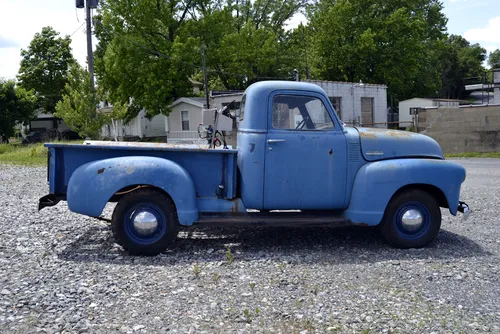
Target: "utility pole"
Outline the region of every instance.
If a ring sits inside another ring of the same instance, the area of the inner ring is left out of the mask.
[[[209,97],[208,92],[207,70],[206,66],[205,55],[205,46],[203,43],[201,48],[202,52],[202,63],[204,79],[204,83],[206,99],[206,109],[210,109]]]
[[[92,27],[91,29],[92,24],[91,19],[92,21],[91,14],[91,0],[86,0],[86,26],[87,42],[88,64],[88,69],[91,76],[91,81],[92,89],[94,89],[94,64],[93,60],[92,41]]]

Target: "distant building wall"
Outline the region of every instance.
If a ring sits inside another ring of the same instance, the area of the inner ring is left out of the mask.
[[[443,107],[447,108],[454,107],[458,107],[460,102],[459,100],[432,99],[422,98],[414,98],[406,100],[399,102],[399,117],[400,127],[410,127],[413,120],[413,115],[410,115],[410,109],[413,108],[438,107]]]
[[[386,124],[363,124],[362,113],[362,108],[366,115],[366,108],[369,108],[371,103],[373,117],[371,123],[387,123],[387,86],[375,84],[364,84],[345,82],[322,81],[318,80],[312,80],[307,82],[320,86],[326,93],[336,110],[337,114],[343,122],[350,124],[354,123],[370,127],[386,127]],[[372,102],[362,98],[373,98]],[[367,101],[362,105],[362,100]]]
[[[432,107],[433,105],[432,100],[421,98],[414,98],[409,100],[399,101],[399,122],[401,123],[400,127],[406,127],[412,124],[406,122],[412,122],[413,117],[410,113],[410,108],[415,108]]]
[[[429,136],[435,139],[441,146],[444,153],[483,152],[496,152],[500,151],[500,105],[492,106],[467,107],[453,108],[428,108],[418,114],[418,132]]]

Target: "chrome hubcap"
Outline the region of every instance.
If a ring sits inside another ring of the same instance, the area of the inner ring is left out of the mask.
[[[410,232],[414,232],[418,230],[422,226],[423,222],[423,217],[420,211],[415,209],[411,209],[404,212],[404,213],[401,220],[402,224],[402,226],[406,231]]]
[[[147,211],[140,211],[135,213],[133,224],[135,230],[139,235],[144,236],[149,236],[153,234],[157,229],[158,225],[158,221],[156,217],[151,213]]]

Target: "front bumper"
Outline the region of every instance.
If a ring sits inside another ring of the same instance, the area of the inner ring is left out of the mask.
[[[463,219],[466,220],[467,220],[471,212],[471,210],[470,208],[465,202],[459,201],[458,211],[462,213],[463,213]]]

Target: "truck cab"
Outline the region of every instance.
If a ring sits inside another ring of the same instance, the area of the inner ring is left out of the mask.
[[[180,145],[88,142],[84,145],[49,144],[49,176],[50,194],[40,200],[40,208],[57,204],[61,200],[66,200],[71,211],[99,218],[106,202],[118,202],[110,222],[118,243],[131,253],[153,255],[163,251],[175,238],[178,226],[230,224],[264,225],[345,225],[380,226],[381,232],[391,245],[404,248],[424,246],[435,238],[440,228],[442,208],[447,208],[453,216],[459,211],[469,214],[469,207],[459,200],[461,183],[465,180],[465,169],[459,164],[446,161],[438,144],[431,137],[402,131],[346,127],[339,119],[324,91],[314,84],[282,81],[267,81],[250,85],[242,100],[237,137],[238,149],[227,149]]]

